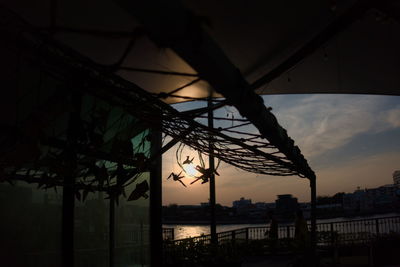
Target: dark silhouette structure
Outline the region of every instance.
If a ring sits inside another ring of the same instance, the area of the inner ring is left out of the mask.
[[[53,251],[48,251],[46,245],[36,251],[29,249],[20,252],[1,250],[12,263],[13,255],[24,254],[17,260],[42,266],[94,264],[97,249],[107,256],[100,261],[105,265],[140,264],[162,265],[160,255],[162,248],[161,209],[161,155],[176,144],[183,144],[209,157],[209,166],[201,166],[203,182],[210,181],[211,232],[215,243],[215,158],[248,172],[280,176],[298,176],[309,180],[311,192],[311,246],[316,247],[316,175],[294,142],[258,94],[295,93],[346,93],[399,94],[398,57],[400,42],[398,20],[399,7],[397,1],[334,1],[287,2],[199,1],[129,1],[125,0],[77,1],[51,0],[33,4],[17,0],[0,5],[0,42],[2,95],[0,99],[1,113],[0,182],[15,186],[5,188],[6,193],[15,190],[28,194],[15,208],[23,211],[27,204],[30,210],[37,204],[27,188],[34,185],[41,190],[56,190],[57,206],[47,198],[40,204],[55,212],[47,238],[58,244]],[[239,112],[241,118],[229,118],[232,126],[213,128],[214,117],[213,110],[232,104]],[[208,107],[179,112],[168,104],[192,100],[208,101]],[[96,209],[102,211],[92,216],[101,219],[93,226],[89,218],[80,218]],[[120,206],[127,204],[128,213],[139,213],[138,217],[121,215]],[[120,244],[121,228],[131,237]],[[78,239],[77,233],[89,232],[86,242]],[[258,133],[249,133],[245,127],[251,124],[257,128]],[[170,136],[173,140],[163,145],[162,134]],[[119,215],[132,221],[120,226]],[[206,112],[208,125],[198,122]],[[14,214],[14,210],[3,206],[5,214]],[[41,222],[30,227],[48,227]],[[80,247],[80,242],[92,247]]]

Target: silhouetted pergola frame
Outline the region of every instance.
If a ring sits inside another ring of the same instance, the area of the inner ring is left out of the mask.
[[[62,58],[64,64],[69,60],[78,60],[82,59],[87,68],[77,70],[90,75],[90,69],[99,70],[100,74],[92,86],[83,89],[90,93],[124,107],[133,114],[138,115],[138,110],[132,109],[118,99],[125,99],[133,101],[138,97],[143,101],[145,106],[152,107],[139,111],[154,124],[162,120],[162,125],[165,132],[175,138],[171,142],[153,153],[151,161],[159,161],[159,156],[180,141],[213,157],[214,153],[214,145],[204,146],[189,141],[185,136],[199,129],[203,139],[207,140],[209,135],[215,135],[231,144],[240,146],[254,155],[259,155],[279,164],[290,171],[285,175],[299,175],[310,179],[312,211],[312,239],[314,245],[316,240],[315,221],[316,177],[299,150],[283,128],[277,122],[275,116],[266,109],[260,97],[252,91],[278,77],[320,47],[336,34],[343,30],[373,6],[382,9],[398,19],[398,15],[388,10],[386,4],[393,1],[359,1],[343,15],[339,17],[328,27],[273,70],[262,77],[252,84],[248,84],[235,67],[218,47],[196,22],[191,13],[181,6],[173,2],[161,8],[153,8],[167,3],[156,1],[151,1],[142,3],[129,3],[136,6],[133,10],[128,6],[128,11],[141,10],[134,14],[144,25],[151,38],[159,45],[170,47],[196,70],[199,74],[160,71],[136,68],[128,69],[133,71],[151,73],[192,77],[200,77],[208,82],[217,91],[226,97],[226,100],[216,104],[209,103],[207,108],[181,113],[174,111],[171,107],[152,97],[148,94],[142,93],[142,89],[135,85],[111,74],[97,65],[65,47],[60,47],[45,36],[46,40],[43,44],[36,43],[44,54],[51,62],[53,55],[47,53],[45,47],[60,49],[71,58]],[[221,133],[212,128],[212,111],[227,104],[235,106],[243,116],[249,119],[269,142],[264,144],[277,148],[286,158],[276,157]],[[208,111],[209,128],[197,123],[192,119]],[[115,33],[95,32],[85,31],[81,34],[132,36],[128,32]],[[203,42],[199,44],[186,37],[188,24],[191,32],[201,37]],[[178,25],[169,23],[176,19],[191,22]],[[47,140],[48,144],[63,147],[58,140]],[[55,27],[51,30],[73,32],[75,29],[60,28]],[[234,161],[230,162],[225,157],[225,161],[238,167]],[[20,177],[21,180],[34,181],[26,177]],[[181,126],[183,130],[173,131],[176,127]],[[106,158],[110,155],[96,155],[102,158]],[[251,167],[244,167],[245,170],[252,171]],[[168,97],[168,95],[160,95],[159,98]],[[24,47],[31,50],[33,47]],[[83,153],[92,153],[90,150]],[[113,92],[108,91],[113,87]]]
[[[52,42],[47,36],[43,35],[46,40],[44,44],[38,43],[23,44],[24,49],[35,51],[39,48],[46,54],[46,46],[66,53],[70,58],[57,58],[59,64],[71,69],[70,60],[81,60],[88,69],[79,69],[78,73],[87,75],[90,69],[99,71],[99,77],[92,77],[93,86],[83,89],[92,94],[112,102],[116,105],[126,106],[127,101],[139,98],[152,108],[144,109],[145,119],[150,118],[153,127],[158,134],[154,137],[151,157],[152,167],[159,179],[152,180],[151,195],[152,217],[161,223],[161,155],[175,144],[181,141],[198,149],[199,145],[183,138],[199,128],[204,140],[211,134],[217,135],[220,139],[226,138],[230,144],[238,145],[256,155],[266,156],[265,152],[251,147],[216,131],[210,124],[208,128],[197,124],[192,119],[200,114],[208,112],[209,123],[212,116],[211,111],[227,104],[233,105],[258,128],[262,137],[268,138],[269,144],[277,148],[286,157],[283,161],[278,157],[273,157],[269,159],[280,163],[295,174],[306,177],[310,180],[312,212],[312,242],[315,246],[316,237],[315,220],[316,186],[316,176],[294,143],[287,135],[286,131],[277,123],[276,119],[263,105],[262,101],[253,91],[278,77],[320,47],[336,34],[343,30],[372,7],[378,8],[398,20],[400,15],[386,5],[394,0],[361,0],[336,20],[332,24],[274,69],[249,86],[236,68],[230,62],[218,47],[196,22],[191,13],[173,1],[164,2],[160,1],[131,1],[127,9],[133,12],[135,17],[143,23],[151,37],[158,45],[171,48],[195,69],[200,74],[191,74],[134,68],[126,69],[139,72],[199,77],[209,82],[212,87],[226,97],[225,101],[197,110],[185,113],[178,113],[157,99],[151,98],[149,94],[141,93],[141,88],[109,73],[89,60],[83,58],[77,53]],[[51,30],[103,36],[108,35],[114,37],[132,37],[132,32],[116,32],[81,30],[59,27],[55,26],[55,13],[53,13]],[[161,148],[161,132],[159,131],[162,126],[169,130],[169,134],[174,138],[170,143]],[[151,239],[154,244],[161,243],[161,224],[154,224]],[[200,46],[185,36],[188,24],[191,32],[202,37],[205,42]],[[204,154],[214,155],[214,146],[199,146]],[[14,178],[31,182],[35,182],[34,178],[15,174]],[[66,147],[58,140],[47,140],[48,145]],[[191,22],[187,24],[173,25],[168,23],[176,19]],[[49,54],[42,55],[49,61],[53,61],[55,55]],[[173,128],[179,125],[184,125],[183,130],[174,132]],[[133,114],[139,114],[137,110],[126,107]],[[101,158],[109,158],[110,155],[104,155],[96,154]],[[50,1],[53,9],[57,1]],[[112,250],[110,250],[110,264],[112,261]],[[94,151],[82,151],[91,155]],[[153,250],[154,256],[159,252]],[[174,122],[177,118],[179,123]]]
[[[277,122],[275,118],[264,106],[260,97],[256,95],[253,91],[277,78],[322,46],[334,36],[344,30],[372,8],[376,8],[398,20],[400,16],[389,7],[395,1],[391,0],[378,1],[374,0],[364,0],[358,1],[343,14],[339,16],[321,32],[300,48],[280,64],[250,85],[245,80],[237,69],[202,28],[192,13],[176,1],[169,1],[168,4],[162,1],[137,1],[115,0],[142,23],[153,41],[161,47],[168,47],[172,49],[192,67],[197,71],[199,76],[206,80],[215,90],[226,97],[225,101],[196,110],[186,112],[194,117],[208,111],[209,123],[212,119],[212,110],[219,108],[227,104],[235,106],[243,116],[249,119],[260,131],[261,135],[265,137],[296,165],[300,173],[309,179],[311,191],[311,241],[315,253],[316,239],[316,176],[309,166],[297,147],[293,146],[293,141],[287,136],[286,132]],[[212,239],[216,240],[215,231],[215,226],[211,226]],[[215,192],[212,192],[209,197],[215,199]],[[215,213],[212,217],[213,225],[215,222]],[[197,36],[194,41],[191,36]]]
[[[272,113],[264,106],[262,98],[258,96],[237,69],[213,40],[201,27],[192,13],[176,1],[135,1],[115,0],[143,24],[149,36],[158,46],[170,48],[174,51],[199,73],[200,77],[205,80],[218,92],[226,97],[226,102],[236,107],[242,116],[248,118],[264,137],[290,160],[296,167],[299,173],[310,179],[311,195],[311,241],[314,248],[316,243],[316,176],[301,153],[298,147],[294,146],[294,142],[287,134],[286,130],[281,127]],[[215,218],[215,212],[211,216],[211,232],[212,240],[216,243]],[[215,190],[210,189],[210,200],[211,212],[215,204]],[[212,119],[210,111],[214,108],[210,104],[206,109],[209,113],[209,123]],[[223,106],[223,104],[217,104],[215,108]]]
[[[45,33],[42,34],[14,14],[8,14],[10,23],[8,31],[4,35],[6,44],[11,45],[18,44],[18,48],[41,58],[41,62],[38,67],[54,75],[59,72],[68,74],[69,79],[76,77],[77,86],[81,78],[85,77],[85,86],[79,86],[71,92],[76,107],[70,114],[71,118],[78,118],[80,111],[80,93],[84,92],[105,100],[112,105],[124,107],[127,112],[148,123],[142,127],[152,128],[154,132],[159,134],[153,135],[151,156],[148,162],[148,166],[153,174],[150,182],[152,229],[151,233],[152,255],[158,255],[162,245],[161,222],[161,154],[168,150],[175,143],[180,141],[210,156],[218,156],[219,142],[223,147],[235,144],[237,151],[251,157],[260,157],[272,164],[264,170],[274,170],[269,174],[280,175],[281,171],[289,175],[303,175],[299,167],[285,155],[279,156],[265,152],[255,146],[247,144],[241,139],[228,136],[213,128],[212,122],[208,127],[194,121],[192,117],[180,113],[135,85],[109,72],[73,50],[55,41]],[[71,266],[73,257],[73,209],[75,184],[71,173],[66,175],[62,184],[64,188],[63,201],[63,219],[63,253],[66,266]],[[69,136],[66,143],[61,140],[51,139],[42,141],[47,145],[102,159],[121,161],[130,164],[129,159],[115,158],[111,155],[98,153],[79,146],[73,136]],[[15,174],[7,178],[26,181],[30,183],[39,182],[39,177]],[[161,130],[175,138],[172,142],[161,148]],[[110,265],[113,261],[113,243],[110,239]],[[264,141],[263,146],[270,148],[277,147],[270,142]],[[113,236],[113,221],[110,221],[110,237]],[[198,137],[196,142],[188,138],[194,134]],[[270,119],[277,124],[275,117],[269,113]],[[70,157],[71,164],[76,164],[75,157]],[[229,162],[229,157],[224,158],[221,153],[222,160]],[[109,203],[114,203],[115,199],[111,196]],[[110,210],[110,215],[114,212],[112,204]],[[156,266],[157,257],[152,257]],[[293,141],[289,138],[289,145],[293,145]],[[210,136],[213,136],[213,143],[210,143]],[[278,125],[283,134],[287,133]],[[70,125],[72,132],[74,125]],[[208,111],[212,110],[210,101],[210,107]],[[212,114],[208,120],[212,120]]]

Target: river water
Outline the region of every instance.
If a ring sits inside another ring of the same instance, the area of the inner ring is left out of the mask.
[[[181,239],[191,237],[199,236],[203,234],[210,234],[210,227],[207,225],[195,225],[173,224],[167,224],[162,227],[169,228],[174,228],[175,239]],[[383,214],[361,217],[351,217],[353,218],[343,217],[317,220],[317,223],[325,223],[346,221],[362,219],[371,219],[384,217],[399,216],[400,213],[386,213],[388,214]],[[221,225],[217,225],[217,232],[231,231],[232,230],[249,227],[262,227],[270,225],[266,223],[264,224],[237,224]],[[282,225],[291,225],[289,224],[279,224]]]

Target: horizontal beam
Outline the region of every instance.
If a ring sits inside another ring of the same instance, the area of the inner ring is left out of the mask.
[[[296,167],[298,172],[308,177],[316,177],[297,146],[294,146],[294,142],[287,134],[286,130],[279,125],[276,118],[265,106],[261,97],[255,93],[236,67],[230,61],[218,46],[202,28],[195,16],[178,1],[162,1],[158,0],[140,1],[114,0],[141,22],[152,40],[161,47],[169,47],[183,59],[205,80],[218,92],[222,94],[230,104],[236,107],[241,115],[249,119],[264,137],[290,160]]]
[[[13,27],[9,27],[5,33],[7,43],[11,46],[17,47],[29,55],[29,51],[36,56],[40,56],[42,64],[38,67],[48,66],[45,71],[53,74],[63,80],[68,80],[75,79],[80,77],[85,80],[85,85],[81,89],[97,97],[100,97],[114,104],[122,107],[128,112],[147,123],[151,129],[157,126],[153,124],[161,118],[172,119],[181,119],[188,128],[194,127],[204,132],[211,132],[212,134],[239,146],[255,154],[263,157],[289,169],[295,173],[299,173],[306,176],[296,164],[294,160],[289,159],[291,162],[281,161],[282,157],[275,157],[274,155],[263,152],[253,146],[249,146],[239,140],[233,139],[225,135],[214,129],[210,129],[199,123],[193,120],[192,116],[184,116],[179,112],[170,106],[164,103],[136,85],[117,76],[112,73],[105,70],[95,63],[74,50],[62,44],[47,36],[43,36],[39,34],[27,24],[23,23],[18,23]],[[108,156],[104,155],[94,154],[94,151],[84,151],[81,153],[87,153],[97,158],[103,158]],[[24,35],[14,34],[20,31],[19,27],[26,30]],[[261,99],[261,105],[263,100],[252,92],[256,98]],[[111,161],[118,161],[118,159],[110,158]],[[174,137],[181,137],[180,132]],[[275,121],[277,119],[271,114],[270,114]],[[265,135],[266,131],[260,131]],[[65,144],[59,144],[61,148]],[[298,147],[296,152],[300,153]],[[0,13],[4,11],[0,9]],[[19,21],[17,17],[15,20]],[[293,141],[291,143],[293,147]]]
[[[105,152],[98,149],[94,150],[90,149],[86,146],[82,145],[77,145],[76,148],[78,154],[83,154],[81,155],[92,157],[101,160],[105,160],[113,162],[118,162],[131,166],[136,166],[136,161],[123,156],[119,156],[113,155],[110,153]],[[64,150],[67,146],[67,142],[56,138],[47,138],[41,142],[42,144],[62,150]]]
[[[321,47],[337,34],[343,31],[350,26],[354,22],[362,16],[367,10],[371,8],[372,0],[360,0],[343,14],[338,17],[321,32],[318,34],[303,46],[276,67],[260,78],[254,82],[251,86],[252,89],[255,90],[268,83],[269,83],[280,76],[285,73],[299,63],[305,58],[313,53]]]

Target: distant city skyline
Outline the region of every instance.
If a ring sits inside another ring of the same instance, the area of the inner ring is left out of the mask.
[[[296,199],[298,198],[294,195],[290,194],[284,194],[280,195],[277,195],[275,200],[267,202],[265,201],[253,201],[253,199],[241,196],[234,200],[230,203],[223,205],[217,202],[216,204],[227,207],[234,207],[241,204],[245,203],[249,205],[263,204],[268,205],[275,205],[276,201],[281,196],[289,196]],[[324,198],[333,198],[336,194],[352,195],[356,194],[360,192],[371,190],[378,190],[384,188],[395,188],[400,189],[399,185],[394,183],[392,184],[387,184],[372,188],[364,188],[358,187],[350,192],[337,192],[331,195],[323,195],[317,196]],[[177,205],[182,207],[197,206],[207,206],[210,204],[207,202],[200,202],[202,203],[187,204],[183,204],[171,203],[165,204],[162,206]],[[310,205],[310,201],[303,202],[299,201],[298,204],[306,204]],[[320,205],[325,205],[324,203]]]
[[[264,97],[265,105],[273,108],[273,112],[282,126],[288,130],[288,134],[293,138],[317,175],[317,195],[332,195],[338,192],[353,192],[358,186],[362,188],[371,188],[393,183],[392,173],[400,168],[400,96],[346,95],[274,95]],[[278,194],[291,194],[298,198],[300,202],[309,202],[309,184],[307,180],[297,177],[275,177],[244,172],[222,162],[218,170],[220,174],[216,179],[217,202],[224,205],[229,204],[241,197],[250,198],[255,202],[273,202]],[[180,184],[166,179],[170,172],[180,171],[175,158],[175,149],[173,148],[163,155],[163,205],[173,203],[182,204],[194,204],[208,201],[209,184],[196,183],[185,188]],[[234,108],[230,107],[216,111],[216,116],[226,116],[227,113],[239,117]],[[201,104],[192,102],[175,106],[182,110],[198,108]],[[183,180],[189,185],[193,178],[185,178]],[[248,131],[255,131],[254,127],[249,127]]]

